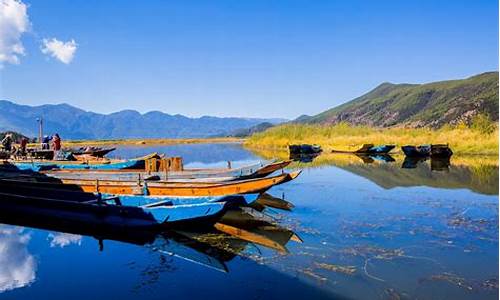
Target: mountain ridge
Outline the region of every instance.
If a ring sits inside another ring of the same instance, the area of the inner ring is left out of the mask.
[[[428,127],[439,128],[446,124],[454,125],[462,121],[469,122],[473,116],[482,113],[488,114],[492,120],[498,120],[498,71],[486,72],[463,79],[440,81],[421,84],[413,84],[405,83],[397,84],[385,82],[361,96],[306,119],[302,123],[336,124],[341,122],[345,122],[354,125],[363,125],[377,127],[403,126],[408,127]]]
[[[192,118],[178,114],[173,115],[159,111],[151,111],[144,113],[128,109],[108,114],[102,114],[89,111],[64,103],[58,104],[46,104],[35,106],[19,104],[6,100],[0,100],[0,131],[10,130],[20,132],[29,136],[36,136],[38,129],[36,119],[42,117],[44,121],[44,131],[49,134],[57,132],[67,139],[103,139],[148,138],[198,138],[228,135],[236,130],[248,128],[264,122],[270,122],[274,124],[286,121],[282,119],[223,117],[204,116],[197,118]]]

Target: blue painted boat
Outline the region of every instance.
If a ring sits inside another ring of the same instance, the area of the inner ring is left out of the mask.
[[[61,199],[61,197],[49,198],[46,190],[20,189],[16,193],[0,192],[0,208],[11,211],[22,210],[30,210],[39,215],[53,216],[63,220],[78,220],[100,224],[109,224],[130,227],[175,226],[181,225],[186,226],[197,224],[212,224],[218,220],[225,210],[227,203],[223,201],[213,202],[189,203],[176,205],[168,201],[151,202],[144,205],[134,205],[129,201],[125,204],[117,197],[107,199],[88,193],[65,192],[66,197],[71,194],[72,198]]]
[[[248,204],[254,202],[259,198],[259,194],[232,195],[230,196],[212,196],[190,197],[153,196],[137,195],[122,195],[102,194],[102,198],[112,200],[118,198],[123,205],[147,207],[153,205],[161,203],[168,205],[178,206],[185,205],[191,205],[203,203],[228,203],[233,205]]]
[[[395,145],[379,145],[371,147],[367,150],[367,153],[372,154],[386,154],[390,152],[391,150],[395,148]]]
[[[297,145],[289,145],[289,150],[290,154],[310,154],[321,153],[322,151],[321,146],[317,145],[304,144],[301,144]]]
[[[53,160],[47,161],[40,160],[26,161],[9,161],[8,164],[22,171],[29,171],[29,170],[37,172],[56,169],[77,170],[113,170],[136,169],[145,169],[145,160],[157,156],[157,152],[149,155],[142,157],[127,160],[113,161],[93,161],[89,162],[79,161],[57,161]]]
[[[427,157],[431,155],[431,145],[423,145],[419,146],[407,145],[405,146],[401,146],[402,150],[407,157]]]
[[[364,154],[386,154],[390,152],[391,150],[395,148],[395,145],[376,145],[376,146],[372,144],[363,144],[363,146],[357,150],[353,151],[336,150],[332,150],[333,153],[345,153]]]

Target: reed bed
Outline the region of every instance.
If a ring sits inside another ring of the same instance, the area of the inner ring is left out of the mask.
[[[498,128],[497,124],[487,132],[483,130],[465,126],[447,126],[440,129],[420,128],[374,128],[362,126],[352,126],[345,124],[340,124],[328,126],[324,125],[294,124],[285,124],[255,134],[245,141],[245,145],[251,148],[263,148],[284,149],[291,144],[320,144],[324,150],[329,152],[333,149],[340,150],[355,150],[365,143],[382,144],[394,144],[398,146],[428,144],[448,144],[456,154],[467,154],[498,155]],[[396,151],[400,151],[399,146]]]

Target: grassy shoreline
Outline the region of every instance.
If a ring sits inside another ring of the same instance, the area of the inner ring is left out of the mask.
[[[96,146],[140,146],[163,145],[193,144],[214,143],[243,143],[244,139],[239,138],[225,137],[220,138],[200,138],[178,139],[121,139],[99,140],[63,140],[62,145],[65,147]]]
[[[393,151],[397,153],[401,152],[400,146],[406,145],[435,144],[441,143],[450,145],[454,153],[464,155],[498,155],[499,151],[498,134],[498,126],[488,133],[463,126],[453,127],[447,127],[436,130],[425,128],[412,129],[408,128],[383,128],[355,127],[344,124],[331,126],[296,124],[287,124],[274,127],[263,132],[255,134],[245,141],[244,145],[250,148],[261,149],[286,149],[289,144],[320,144],[326,153],[334,149],[351,151],[355,150],[364,143],[383,144],[394,144],[399,146]]]

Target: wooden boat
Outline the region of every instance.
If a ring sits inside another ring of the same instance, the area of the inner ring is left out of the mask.
[[[432,145],[427,145],[415,146],[411,145],[403,146],[402,149],[406,156],[411,157],[425,157],[448,158],[454,154],[447,144],[430,144]]]
[[[99,179],[100,180],[135,180],[142,178],[151,181],[185,181],[216,182],[237,180],[257,178],[263,178],[289,165],[291,161],[280,161],[263,164],[262,163],[235,169],[186,169],[182,171],[156,172],[146,172],[142,170],[132,170],[128,169],[116,170],[67,170],[69,169],[43,171],[43,175],[59,178]]]
[[[20,170],[44,171],[45,170],[60,169],[83,170],[87,169],[96,170],[108,170],[131,169],[144,169],[146,160],[158,156],[158,153],[153,153],[146,156],[127,160],[103,160],[81,161],[66,161],[44,160],[11,160],[4,162],[4,165],[11,165]]]
[[[293,180],[299,175],[301,171],[297,171],[290,173],[284,173],[276,176],[263,178],[241,180],[226,182],[166,182],[162,181],[150,182],[142,180],[132,181],[97,180],[83,179],[73,179],[65,178],[61,179],[26,176],[0,179],[2,185],[10,185],[14,187],[20,184],[43,188],[71,190],[109,194],[116,195],[140,195],[163,196],[218,196],[242,194],[254,194],[263,192],[269,189],[273,186]]]
[[[117,225],[117,224],[128,227],[149,227],[161,225],[168,226],[185,225],[189,223],[199,223],[212,221],[216,221],[224,210],[226,202],[214,202],[194,204],[176,205],[166,202],[153,203],[141,206],[134,206],[122,205],[119,199],[115,198],[109,199],[101,199],[97,197],[91,200],[83,201],[65,200],[29,195],[6,193],[2,191],[0,194],[0,208],[11,211],[22,210],[32,210],[39,215],[45,215],[50,216],[57,215],[58,218],[84,220],[95,223],[107,223]]]
[[[431,145],[421,145],[419,146],[407,145],[401,147],[402,150],[407,157],[426,157],[430,156],[431,152]]]
[[[345,153],[364,154],[386,154],[390,152],[391,150],[395,148],[395,145],[378,145],[376,146],[372,144],[363,144],[363,146],[357,150],[353,151],[333,150],[331,151],[334,153]]]
[[[453,154],[453,152],[450,147],[446,144],[432,144],[431,147],[431,157],[436,158],[448,158],[452,156]]]
[[[108,148],[94,147],[82,147],[78,149],[69,149],[68,151],[75,155],[75,156],[86,155],[93,157],[97,157],[101,158],[113,151],[117,149],[113,147]]]
[[[49,149],[36,149],[28,148],[27,151],[27,156],[30,158],[35,159],[52,160],[54,157],[54,151]]]
[[[311,154],[323,152],[320,146],[319,145],[299,144],[301,145],[289,145],[289,150],[290,154]]]

